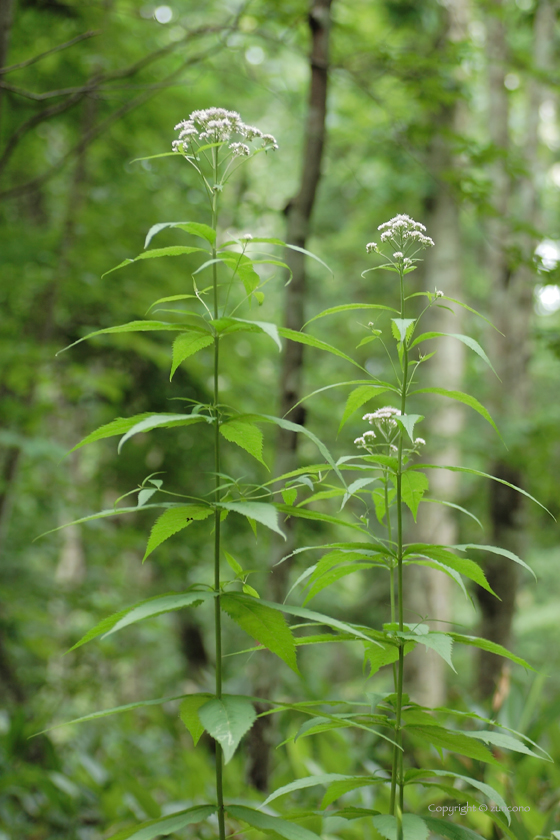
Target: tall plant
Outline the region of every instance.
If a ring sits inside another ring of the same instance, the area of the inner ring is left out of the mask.
[[[467,709],[429,708],[415,703],[404,691],[406,655],[418,644],[436,652],[454,670],[451,651],[455,642],[498,654],[528,668],[527,663],[495,642],[451,631],[433,630],[421,621],[405,622],[405,568],[413,564],[437,569],[452,578],[468,598],[463,577],[493,593],[475,556],[481,552],[495,553],[528,569],[522,558],[503,548],[481,544],[443,545],[406,542],[410,515],[415,523],[420,504],[437,502],[474,516],[458,504],[426,498],[429,469],[446,469],[491,479],[512,487],[508,482],[471,468],[417,462],[425,442],[415,431],[424,417],[410,409],[416,395],[438,395],[458,401],[477,411],[498,431],[489,413],[472,395],[436,387],[421,387],[421,367],[434,353],[424,351],[425,343],[446,336],[464,343],[491,367],[489,359],[477,341],[468,335],[420,331],[423,316],[432,307],[454,304],[475,311],[440,291],[414,292],[407,288],[407,276],[416,269],[421,251],[434,245],[424,226],[403,214],[379,226],[381,244],[369,243],[366,252],[383,256],[385,263],[366,270],[363,276],[382,268],[396,275],[396,308],[391,310],[390,337],[396,344],[396,352],[391,354],[385,333],[370,321],[369,332],[358,346],[378,341],[389,354],[396,381],[389,382],[375,378],[330,386],[358,385],[348,396],[339,431],[355,411],[382,394],[390,394],[395,402],[363,415],[370,426],[355,442],[363,454],[346,456],[338,461],[339,471],[359,476],[348,485],[327,484],[301,504],[340,494],[343,508],[352,496],[360,501],[359,520],[352,525],[362,531],[362,542],[332,543],[318,562],[308,566],[296,581],[309,589],[304,604],[351,573],[387,572],[389,577],[390,619],[381,630],[353,626],[366,636],[364,665],[372,678],[385,664],[393,667],[393,689],[390,693],[368,692],[364,711],[358,702],[322,713],[316,710],[314,720],[304,722],[295,738],[344,727],[373,733],[377,741],[375,760],[386,770],[370,776],[315,775],[288,785],[271,795],[267,801],[305,786],[327,785],[323,809],[351,791],[373,785],[387,789],[386,812],[347,807],[335,812],[350,819],[370,814],[377,831],[388,840],[426,840],[430,832],[455,840],[472,840],[480,835],[431,813],[421,817],[406,811],[406,790],[418,785],[438,789],[488,814],[507,836],[514,836],[509,828],[511,810],[500,793],[480,779],[481,772],[468,776],[447,757],[439,767],[418,767],[412,755],[416,745],[433,746],[468,760],[496,766],[498,762],[488,747],[497,747],[548,759],[547,755],[523,735]],[[314,316],[321,317],[354,309],[390,309],[376,304],[344,304]],[[465,815],[464,805],[434,810]],[[317,641],[340,641],[352,638],[347,633]],[[316,549],[317,545],[297,548],[297,553]],[[384,759],[383,740],[391,747]],[[473,798],[480,793],[491,805]],[[419,301],[422,305],[419,314],[413,315]],[[384,803],[384,794],[380,791],[377,802]],[[338,519],[340,525],[350,525],[348,520]],[[467,792],[452,787],[455,781]]]

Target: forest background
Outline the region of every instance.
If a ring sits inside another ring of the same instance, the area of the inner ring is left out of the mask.
[[[559,516],[560,231],[559,6],[548,0],[332,0],[274,0],[144,3],[125,0],[3,0],[0,4],[0,278],[0,840],[99,840],[110,827],[173,812],[211,786],[211,766],[193,746],[172,702],[30,739],[32,733],[103,707],[193,690],[205,685],[211,660],[211,631],[200,611],[161,617],[117,638],[62,656],[91,625],[124,604],[184,587],[206,561],[196,530],[168,542],[142,566],[149,513],[72,527],[33,543],[37,534],[112,504],[153,472],[192,493],[209,464],[210,448],[185,430],[136,437],[117,459],[112,441],[63,455],[102,422],[148,410],[173,411],[172,396],[205,399],[212,375],[202,355],[181,369],[169,386],[167,344],[148,334],[99,338],[55,359],[55,353],[91,330],[143,317],[151,300],[183,290],[186,268],[175,259],[100,278],[107,269],[141,251],[145,234],[155,221],[203,220],[203,197],[177,160],[131,161],[170,150],[174,125],[196,108],[229,107],[277,138],[280,148],[240,175],[226,200],[224,228],[233,234],[278,235],[307,246],[332,268],[332,278],[316,263],[298,262],[291,286],[279,271],[269,282],[271,303],[294,330],[324,307],[347,302],[388,303],[392,281],[362,272],[372,264],[364,249],[384,220],[404,212],[423,222],[436,245],[418,274],[417,285],[461,298],[493,320],[505,337],[470,315],[440,311],[431,329],[474,334],[489,352],[500,382],[452,341],[429,363],[434,384],[471,392],[489,408],[502,430],[507,450],[480,418],[443,405],[426,418],[429,459],[469,465],[517,483]],[[495,544],[515,549],[536,572],[538,580],[499,558],[485,558],[485,572],[502,601],[487,600],[473,590],[473,605],[452,593],[441,574],[424,569],[413,581],[409,616],[441,618],[513,649],[536,668],[535,674],[465,649],[455,652],[456,675],[437,657],[417,657],[408,690],[431,704],[459,698],[540,742],[557,759],[554,766],[528,756],[499,754],[509,803],[530,808],[515,817],[516,836],[525,840],[560,829],[560,727],[558,531],[554,521],[504,488],[451,474],[433,479],[432,494],[472,509]],[[288,719],[276,728],[255,727],[247,746],[227,767],[229,788],[247,797],[311,772],[373,768],[363,744],[339,731],[273,748],[290,734]],[[280,415],[303,395],[341,379],[345,363],[307,347],[303,358],[281,356],[264,337],[256,359],[246,339],[237,340],[219,387],[251,411],[265,395]],[[233,539],[256,588],[283,598],[304,567],[298,559],[269,571],[284,552],[265,535],[240,526]],[[362,663],[351,647],[337,645],[327,654],[306,653],[306,697],[351,696],[363,688]],[[384,621],[388,590],[364,591],[358,573],[316,599],[328,611],[358,621]],[[417,528],[434,542],[479,542],[476,523],[448,508],[429,505]],[[289,416],[332,442],[345,402],[335,389],[318,395]],[[275,665],[263,654],[230,659],[233,683],[277,684]],[[264,458],[270,466],[314,462],[312,445],[268,434]],[[353,353],[365,319],[352,312],[345,319],[323,321],[314,334]],[[301,522],[290,530],[292,545],[335,540],[336,528]],[[349,454],[362,425],[357,412],[333,445],[337,455]],[[360,361],[379,376],[387,363],[376,345],[367,345]],[[339,821],[324,836],[355,839],[365,834]],[[498,837],[482,813],[476,828],[484,837]],[[231,652],[244,647],[231,624]],[[314,509],[330,512],[328,499]]]

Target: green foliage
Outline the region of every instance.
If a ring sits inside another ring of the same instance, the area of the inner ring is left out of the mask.
[[[204,728],[222,747],[224,758],[226,764],[231,760],[243,736],[252,726],[256,718],[256,713],[252,702],[246,697],[234,695],[223,695],[219,698],[214,698],[208,701],[197,710],[198,716]]]

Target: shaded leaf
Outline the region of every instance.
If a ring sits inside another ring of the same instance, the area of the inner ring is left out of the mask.
[[[371,399],[380,394],[385,393],[388,389],[384,387],[380,387],[375,385],[362,385],[354,390],[349,394],[340,424],[338,430],[339,433],[352,414]]]
[[[364,368],[346,354],[329,344],[307,334],[284,327],[279,327],[279,333],[281,336],[297,342],[306,345],[320,349],[344,359],[364,371]]]
[[[439,749],[444,749],[484,762],[499,766],[501,765],[486,748],[464,733],[454,730],[450,730],[437,726],[408,726],[408,731],[418,736],[423,740]]]
[[[205,415],[197,414],[185,415],[187,414],[163,414],[152,414],[138,422],[125,433],[119,442],[118,447],[118,451],[120,452],[125,442],[137,434],[142,433],[158,428],[168,428],[182,426],[186,426],[202,422],[212,423],[212,419]]]
[[[179,714],[180,718],[191,735],[195,747],[204,731],[204,727],[201,722],[198,715],[198,711],[213,695],[206,693],[198,693],[189,695],[185,697],[180,705]]]
[[[504,647],[498,644],[485,639],[456,633],[448,633],[457,643],[474,646],[485,651],[504,657],[530,670],[535,670],[523,659],[515,655]]]
[[[445,776],[459,779],[467,783],[481,792],[491,801],[495,802],[504,813],[509,823],[510,819],[508,808],[502,796],[491,786],[474,778],[455,773],[447,770],[418,769],[407,771],[405,777],[405,784],[412,783],[422,777],[445,777]]]
[[[481,836],[470,829],[456,824],[446,820],[430,817],[424,817],[424,820],[429,829],[435,833],[441,835],[449,840],[484,840]]]
[[[299,673],[297,664],[295,643],[290,629],[287,624],[285,619],[279,611],[271,608],[253,597],[241,597],[236,594],[226,594],[220,597],[221,608],[255,640],[280,658],[295,672]]]
[[[398,634],[403,638],[415,641],[436,652],[452,669],[456,674],[457,672],[451,659],[453,640],[450,635],[440,632],[431,632],[427,634],[417,635],[413,633],[406,633]]]
[[[130,418],[118,418],[98,428],[83,439],[70,450],[68,455],[83,446],[96,441],[114,436],[121,435],[125,433],[138,423],[152,415],[152,413],[149,412],[136,415]]]
[[[213,344],[214,340],[210,335],[202,335],[196,332],[191,333],[184,333],[178,336],[173,343],[173,352],[172,365],[170,375],[170,381],[176,370],[182,362],[202,349]]]
[[[254,809],[243,806],[235,805],[228,805],[227,812],[235,819],[240,820],[250,825],[263,831],[270,831],[274,832],[287,840],[322,840],[317,834],[299,825],[277,817],[268,815]]]
[[[243,735],[250,729],[256,718],[256,713],[252,702],[246,697],[239,695],[222,695],[220,699],[214,697],[199,708],[198,717],[206,730],[222,747],[224,758],[226,764],[231,760]]]
[[[460,334],[451,334],[439,332],[427,332],[417,337],[411,344],[409,349],[411,349],[415,346],[424,341],[439,337],[451,337],[457,339],[470,348],[481,357],[497,376],[497,374],[484,350],[476,340],[468,336]]]
[[[69,349],[89,339],[98,335],[151,331],[180,331],[185,329],[186,324],[164,322],[153,320],[138,320],[125,324],[98,330],[88,334],[62,349],[58,351],[56,355],[59,355]]]
[[[321,803],[321,809],[326,808],[340,797],[345,794],[359,788],[386,782],[384,780],[371,777],[358,776],[350,777],[346,777],[340,777],[340,781],[334,781],[328,788]]]
[[[398,311],[391,307],[377,304],[366,304],[355,303],[351,304],[344,304],[326,309],[314,316],[303,325],[305,327],[312,322],[319,319],[333,314],[337,314],[343,312],[361,310],[369,310],[373,309],[384,310],[394,312]]]
[[[498,428],[486,408],[480,402],[470,395],[459,391],[451,390],[435,387],[417,389],[410,394],[432,393],[449,398],[462,403],[472,408],[487,420],[501,439],[501,435]]]
[[[217,506],[226,510],[230,510],[245,516],[249,519],[255,520],[271,530],[277,533],[286,539],[285,535],[278,525],[278,512],[276,507],[266,503],[247,501],[240,501],[238,502],[220,502]]]
[[[163,542],[176,533],[192,524],[195,521],[200,521],[209,517],[214,510],[208,506],[190,504],[186,505],[175,506],[165,511],[156,521],[152,527],[150,535],[143,559],[143,563],[149,555]]]
[[[426,474],[408,470],[402,474],[401,481],[401,493],[403,501],[411,511],[416,522],[418,507],[424,494],[430,488]]]
[[[216,812],[216,805],[202,805],[187,809],[165,817],[145,822],[133,828],[124,829],[111,836],[108,840],[152,840],[160,836],[172,834],[191,824],[201,822]]]
[[[414,427],[416,423],[424,419],[424,417],[420,415],[410,415],[406,414],[404,415],[395,417],[395,419],[406,431],[412,443],[414,443]]]
[[[428,827],[422,818],[416,816],[411,814],[404,814],[402,818],[403,834],[403,840],[427,840],[429,833]],[[378,815],[373,817],[372,821],[377,831],[387,840],[397,840],[397,818],[390,815]]]
[[[269,803],[286,794],[298,790],[320,785],[326,786],[336,781],[345,781],[350,779],[354,780],[354,778],[346,775],[342,775],[334,773],[326,774],[312,775],[295,781],[279,788],[267,797],[267,799],[261,804],[260,808],[266,807]],[[322,804],[321,808],[325,807]]]
[[[245,450],[266,467],[267,466],[262,457],[264,439],[262,431],[255,424],[243,419],[234,418],[225,422],[220,425],[220,432],[225,439],[236,444]]]

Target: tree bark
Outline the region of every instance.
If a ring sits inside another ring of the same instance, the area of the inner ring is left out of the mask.
[[[311,218],[321,175],[321,167],[326,133],[325,128],[327,104],[330,29],[332,0],[312,0],[308,18],[311,37],[310,70],[311,75],[304,143],[303,161],[299,191],[289,202],[285,209],[287,224],[286,242],[302,248],[306,247]],[[248,781],[258,789],[264,791],[268,788],[270,756],[273,724],[272,715],[257,719],[251,731],[248,743]],[[303,345],[286,340],[280,377],[279,416],[286,416],[301,397],[303,366]],[[286,289],[284,322],[288,328],[298,331],[303,328],[306,285],[305,255],[287,248],[285,259],[292,273],[292,280]],[[285,520],[283,527],[287,537],[286,542],[275,539],[271,547],[272,569],[268,594],[274,602],[284,600],[290,563],[274,565],[294,548],[293,518]],[[281,475],[295,468],[297,464],[298,433],[279,429],[277,441],[275,473]],[[256,681],[255,690],[258,696],[271,697],[277,684],[277,666],[267,654],[268,662],[261,658],[262,670]],[[304,408],[298,407],[288,418],[302,425],[305,421]]]
[[[543,86],[537,75],[549,66],[551,43],[555,20],[552,4],[544,0],[537,5],[534,22],[533,59],[537,74],[529,83],[526,104],[525,161],[527,172],[515,196],[506,169],[506,157],[508,146],[508,112],[505,79],[507,54],[506,35],[500,2],[496,2],[497,14],[490,19],[488,27],[490,137],[500,155],[494,169],[494,195],[496,218],[489,221],[489,262],[493,291],[493,320],[505,337],[494,334],[493,356],[501,381],[493,407],[496,418],[506,434],[511,453],[495,458],[489,472],[516,485],[524,486],[523,447],[510,420],[515,419],[515,425],[526,415],[530,391],[528,368],[530,357],[530,323],[533,306],[534,275],[530,267],[535,241],[531,234],[516,235],[516,242],[520,251],[516,266],[508,254],[509,240],[507,214],[511,212],[516,198],[524,221],[535,228],[539,225],[539,198],[537,189],[539,108],[543,97]],[[493,556],[486,561],[487,579],[502,601],[497,600],[481,589],[477,593],[482,615],[481,635],[504,646],[509,646],[519,577],[517,565],[504,558]],[[498,545],[522,555],[524,508],[520,495],[509,487],[492,482],[490,503],[493,541]],[[480,652],[478,667],[478,690],[483,699],[494,695],[495,704],[503,702],[504,692],[499,691],[503,662],[488,652]]]
[[[447,175],[457,166],[447,139],[450,133],[460,133],[464,119],[464,107],[458,97],[454,103],[441,109],[434,121],[436,129],[430,151],[430,171],[435,181],[435,192],[428,202],[427,228],[436,245],[426,253],[426,286],[432,291],[437,288],[452,298],[461,299],[463,295],[462,249],[458,200]],[[408,569],[411,621],[427,618],[433,630],[444,630],[452,617],[453,583],[444,573],[426,567],[414,566]],[[463,424],[463,407],[459,404],[436,396],[430,403],[435,409],[426,421],[428,462],[445,465],[460,465],[459,437]],[[409,692],[419,703],[433,707],[444,704],[446,697],[447,665],[435,652],[419,646],[410,654]],[[425,370],[431,385],[452,390],[462,390],[465,364],[465,346],[455,339],[444,337],[428,348],[438,350]],[[420,542],[450,545],[458,542],[458,528],[456,514],[444,505],[429,503],[420,505],[414,539]],[[463,309],[453,306],[454,311],[438,307],[430,311],[421,331],[436,331],[446,333],[462,333]],[[449,502],[457,501],[459,493],[459,474],[443,470],[434,470],[429,473],[429,497]],[[445,7],[445,39],[454,41],[465,38],[468,21],[467,0],[454,0]]]

